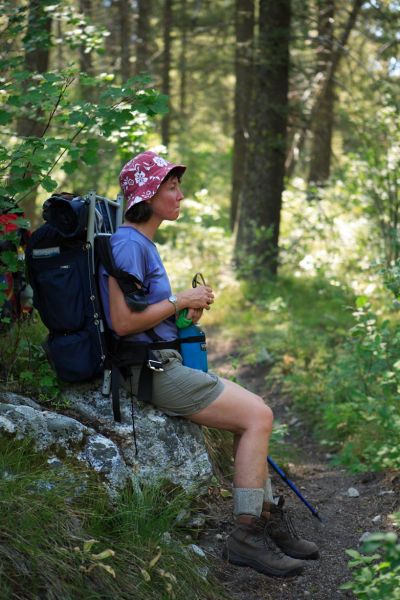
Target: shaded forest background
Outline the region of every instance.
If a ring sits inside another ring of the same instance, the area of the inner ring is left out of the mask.
[[[56,123],[57,112],[66,98],[85,112],[85,102],[101,104],[101,92],[114,85],[156,90],[166,96],[167,108],[157,107],[165,115],[153,122],[147,115],[134,110],[113,122],[113,130],[98,132],[99,124],[89,123],[79,135],[81,140],[72,160],[63,160],[73,148],[67,149],[51,173],[57,186],[82,191],[94,188],[105,194],[115,193],[118,170],[123,160],[151,144],[162,144],[172,158],[186,161],[189,167],[184,185],[188,197],[206,188],[210,203],[221,207],[221,217],[236,234],[235,261],[254,275],[277,271],[283,190],[290,187],[298,176],[303,180],[307,206],[318,200],[327,184],[347,176],[353,187],[366,175],[361,208],[377,228],[377,244],[383,248],[387,262],[397,258],[398,251],[394,233],[398,222],[397,185],[381,169],[396,167],[398,142],[397,95],[399,68],[397,60],[399,7],[397,2],[283,1],[249,0],[223,1],[175,0],[55,2],[32,0],[26,3],[2,3],[4,89],[3,101],[10,100],[10,67],[19,69],[21,99],[11,96],[17,110],[3,112],[4,135],[21,139],[65,136],[65,123]],[[38,164],[38,182],[28,160],[23,195],[11,191],[35,225],[39,218],[38,204],[46,197],[39,183],[45,174]],[[59,98],[46,96],[44,73],[56,73]],[[67,125],[81,125],[79,110]],[[129,79],[136,75],[145,77],[142,81]],[[37,73],[25,79],[24,72]],[[351,171],[355,163],[358,176]],[[34,80],[36,96],[31,93]]]
[[[332,463],[356,471],[400,469],[400,397],[400,237],[399,2],[395,0],[57,0],[0,0],[1,64],[0,117],[0,308],[8,297],[8,275],[24,273],[24,251],[19,247],[18,226],[36,228],[41,222],[41,204],[53,191],[96,192],[113,198],[118,192],[118,174],[123,163],[136,153],[150,147],[188,166],[182,183],[186,199],[179,222],[164,224],[156,240],[175,291],[189,285],[194,272],[201,271],[216,291],[218,299],[203,324],[232,351],[230,378],[236,379],[239,364],[255,367],[265,380],[265,393],[288,397],[295,415],[305,421]],[[112,582],[113,597],[160,597],[163,589],[168,597],[188,597],[197,585],[198,597],[220,597],[197,572],[191,571],[179,545],[175,559],[161,537],[170,527],[186,499],[158,489],[124,499],[120,542],[121,573],[131,574],[133,535],[138,555],[146,547],[148,565],[158,555],[160,542],[168,565],[156,581],[143,577],[143,561],[134,557],[136,580]],[[46,361],[41,343],[47,331],[36,315],[13,324],[5,312],[0,313],[0,388],[26,394],[54,410],[66,410],[62,385]],[[386,597],[399,588],[393,565],[400,555],[395,534],[388,541],[385,581],[379,588],[380,568],[366,559],[367,579],[359,557],[359,593],[371,593],[370,598]],[[83,515],[89,537],[101,535],[104,544],[116,543],[114,528],[110,534],[108,504],[91,508],[94,524]],[[24,469],[29,476],[32,462],[30,450],[5,444],[3,470]],[[13,480],[1,479],[11,507],[21,500],[32,505],[32,481],[21,478],[24,494],[17,492]],[[21,548],[29,556],[38,556],[39,535],[27,551],[33,524],[28,519]],[[4,598],[20,577],[19,547],[9,581],[2,579]],[[78,568],[67,525],[62,527],[70,554],[70,581]],[[50,588],[58,589],[65,555],[49,572]],[[76,578],[73,597],[85,597],[93,582]],[[100,596],[110,583],[110,570],[97,581]],[[148,514],[158,514],[159,505],[164,507],[151,536]],[[45,562],[50,565],[57,541],[50,539]],[[31,579],[41,588],[43,574],[39,564]],[[226,439],[216,438],[214,451],[224,454]],[[180,592],[169,571],[179,565]],[[51,516],[68,506],[60,495]],[[277,426],[276,437],[284,436],[287,425]],[[5,528],[13,533],[12,511]],[[87,503],[100,496],[96,486]],[[105,530],[97,532],[103,518]]]
[[[400,415],[397,407],[400,391],[400,339],[396,332],[400,298],[399,259],[399,165],[400,159],[398,27],[400,4],[392,1],[291,0],[223,0],[71,1],[32,0],[0,3],[2,86],[0,116],[2,127],[0,142],[2,228],[6,240],[16,233],[6,227],[6,215],[22,209],[34,228],[40,221],[40,205],[54,189],[85,193],[92,188],[109,197],[118,193],[118,175],[121,165],[136,152],[152,147],[189,166],[184,179],[185,209],[178,223],[166,224],[157,237],[175,290],[188,284],[188,273],[201,270],[219,292],[219,302],[208,321],[224,328],[225,337],[237,336],[244,351],[241,360],[265,361],[271,385],[282,380],[341,459],[357,468],[400,465],[400,453],[389,445],[400,432]],[[20,332],[12,343],[5,342],[8,354],[3,370],[6,383],[28,388],[38,382],[44,398],[57,395],[58,384],[42,363],[40,351],[27,336],[30,366],[21,368]],[[2,251],[3,273],[24,267],[15,252]],[[374,429],[373,439],[368,438],[368,426]]]

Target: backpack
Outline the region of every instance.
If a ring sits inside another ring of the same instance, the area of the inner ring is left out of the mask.
[[[115,267],[110,241],[111,236],[122,222],[122,196],[115,201],[99,196],[94,192],[90,192],[85,196],[63,193],[51,196],[43,205],[43,218],[47,222],[32,233],[26,251],[27,272],[33,291],[33,304],[50,333],[43,345],[48,359],[61,380],[72,383],[91,380],[103,374],[103,395],[111,395],[114,417],[116,421],[121,421],[119,401],[119,387],[120,377],[130,365],[141,365],[138,398],[144,401],[151,401],[152,373],[163,368],[154,350],[166,348],[179,348],[179,342],[163,342],[152,329],[147,332],[153,341],[149,343],[134,343],[117,336],[108,329],[99,293],[97,276],[100,264],[116,279],[128,305],[135,311],[145,310],[147,289],[136,277]]]

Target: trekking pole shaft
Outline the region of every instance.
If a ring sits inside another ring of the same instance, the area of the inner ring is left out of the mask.
[[[321,517],[319,515],[317,510],[308,502],[297,488],[293,482],[289,479],[281,468],[267,455],[267,460],[269,464],[281,478],[292,490],[299,498],[305,505],[315,517],[322,521]]]

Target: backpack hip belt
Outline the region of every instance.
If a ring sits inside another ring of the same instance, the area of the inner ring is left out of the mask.
[[[158,350],[169,349],[180,350],[180,343],[178,339],[169,341],[137,342],[129,341],[121,338],[113,340],[111,353],[112,375],[112,390],[114,413],[116,408],[118,414],[120,409],[115,406],[119,401],[117,388],[119,385],[119,372],[125,377],[128,375],[128,368],[132,366],[141,366],[138,386],[137,397],[140,402],[151,403],[152,397],[152,392],[153,374],[164,370],[163,365],[156,353]]]

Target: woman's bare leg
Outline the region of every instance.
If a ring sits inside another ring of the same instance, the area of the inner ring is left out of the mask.
[[[235,463],[234,486],[238,488],[264,488],[267,472],[267,464],[266,460],[268,449],[269,438],[272,430],[273,416],[271,410],[259,396],[228,380],[224,380],[225,388],[218,398],[211,405],[187,418],[198,424],[230,431],[235,434],[234,444],[235,450]]]

